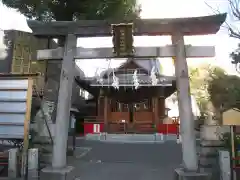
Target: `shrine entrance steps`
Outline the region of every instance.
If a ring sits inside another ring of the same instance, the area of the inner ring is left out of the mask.
[[[103,133],[99,134],[87,134],[85,137],[86,140],[90,140],[108,142],[113,142],[118,143],[116,142],[123,143],[163,143],[167,141],[174,141],[178,143],[179,143],[178,137],[176,135],[170,134],[166,135],[155,133],[157,134],[114,134]]]

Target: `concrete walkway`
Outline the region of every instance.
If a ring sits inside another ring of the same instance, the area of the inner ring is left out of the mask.
[[[73,175],[70,179],[93,180],[151,180],[173,180],[173,173],[175,168],[181,164],[181,146],[174,141],[166,142],[162,144],[141,144],[107,143],[96,141],[92,141],[78,140],[77,143],[78,149],[77,147],[75,159],[74,157],[69,158],[69,164],[75,167]]]
[[[85,139],[88,140],[92,140],[105,142],[128,143],[163,143],[167,141],[173,141],[177,142],[177,135],[166,135],[155,133],[157,134],[89,134],[85,136]]]

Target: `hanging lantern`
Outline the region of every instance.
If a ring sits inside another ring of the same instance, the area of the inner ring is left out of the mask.
[[[133,42],[133,24],[131,23],[124,23],[120,24],[114,24],[112,25],[113,47],[113,52],[116,57],[126,57],[133,56],[134,51]]]

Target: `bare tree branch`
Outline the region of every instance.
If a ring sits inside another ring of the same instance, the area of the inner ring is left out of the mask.
[[[229,16],[232,18],[233,22],[240,22],[240,0],[227,0],[230,9],[230,13],[228,13],[228,17]],[[224,26],[228,31],[229,32],[229,36],[233,38],[240,39],[240,29],[239,29],[235,26],[234,26],[232,22],[230,23],[229,23],[226,21],[225,20]],[[230,56],[232,59],[232,64],[235,64],[236,71],[240,73],[240,44],[239,44],[237,49],[233,52],[230,55]],[[219,9],[220,8],[214,8],[206,2],[204,3],[211,9],[214,14],[217,14],[221,13]]]
[[[240,11],[239,7],[240,3],[240,0],[228,0],[229,5],[231,13],[232,13],[234,19],[238,21],[240,21]],[[240,31],[232,25],[230,25],[232,26],[228,25],[228,29],[230,33],[230,37],[231,37],[235,38],[240,39]]]
[[[227,0],[229,4],[230,10],[235,20],[240,21],[240,11],[239,7],[240,3],[240,0]],[[229,32],[229,36],[235,38],[240,39],[240,31],[231,24],[226,21],[225,22],[223,27],[227,28],[228,32]],[[204,3],[212,10],[214,14],[218,14],[221,13],[219,9],[214,8],[211,6],[206,2]]]

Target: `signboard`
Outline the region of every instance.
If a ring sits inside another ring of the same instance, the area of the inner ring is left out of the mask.
[[[24,126],[29,124],[29,122],[25,122],[26,119],[28,114],[30,115],[31,104],[30,102],[30,107],[28,107],[29,105],[29,101],[31,102],[31,96],[29,98],[29,92],[28,88],[30,83],[28,79],[10,79],[12,80],[6,79],[1,79],[0,82],[0,139],[24,139],[25,132],[24,131]]]
[[[114,56],[120,57],[124,57],[133,56],[134,51],[133,44],[133,24],[131,23],[126,23],[128,24],[123,23],[121,24],[113,24],[112,26],[113,44],[113,52]]]
[[[235,125],[240,125],[240,111],[237,109],[230,109],[226,111],[223,113],[223,125],[232,125],[230,126]]]
[[[33,80],[29,78],[24,79],[0,79],[0,139],[17,140],[23,140],[22,164],[22,174],[26,174],[27,158],[27,153],[29,145],[29,129],[31,112],[32,96],[32,90]]]

